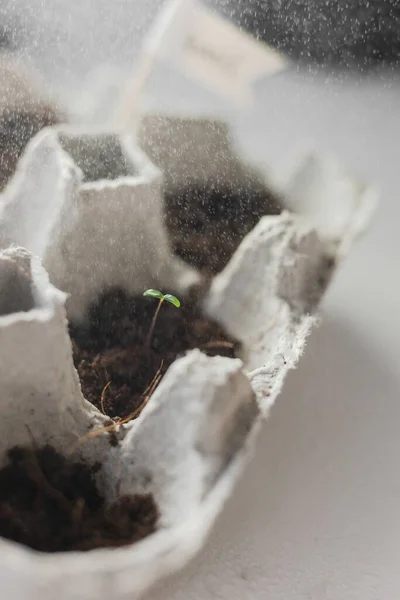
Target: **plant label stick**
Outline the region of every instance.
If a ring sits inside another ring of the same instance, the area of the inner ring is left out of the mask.
[[[210,91],[223,96],[240,108],[251,106],[253,97],[252,86],[255,81],[266,75],[272,75],[285,69],[287,62],[281,54],[264,43],[260,42],[196,0],[174,0],[168,2],[158,17],[144,45],[143,55],[134,80],[128,87],[118,114],[118,121],[121,126],[137,118],[137,105],[142,90],[154,64],[159,59]]]

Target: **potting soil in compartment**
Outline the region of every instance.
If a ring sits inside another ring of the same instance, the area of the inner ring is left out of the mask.
[[[205,317],[198,306],[199,300],[207,286],[206,282],[189,297],[181,298],[180,308],[164,302],[159,313],[149,347],[146,342],[158,300],[148,297],[131,297],[122,291],[114,289],[107,292],[90,308],[87,321],[83,326],[70,325],[74,362],[80,378],[83,396],[110,417],[110,425],[107,429],[111,444],[115,438],[115,427],[121,419],[127,421],[138,416],[170,365],[180,356],[192,348],[199,348],[209,355],[238,356],[240,344],[226,334],[220,326]],[[156,530],[159,512],[151,495],[120,498],[108,507],[96,487],[96,471],[100,466],[91,467],[59,454],[52,447],[32,448],[12,448],[9,453],[9,462],[0,472],[0,535],[43,552],[55,552],[120,546],[138,541]],[[83,438],[77,443],[91,443]]]
[[[149,347],[146,342],[158,301],[148,297],[131,297],[119,290],[114,289],[103,295],[89,311],[88,323],[82,327],[70,326],[73,347],[74,362],[80,378],[83,396],[111,418],[129,419],[138,416],[167,369],[176,359],[190,349],[199,348],[209,355],[236,356],[240,345],[227,335],[220,326],[205,317],[197,306],[199,290],[193,292],[192,297],[182,298],[180,309],[164,301],[159,313]],[[169,293],[174,290],[162,290]]]
[[[141,496],[123,497],[110,506],[106,506],[96,487],[94,476],[99,466],[92,468],[81,463],[72,462],[59,454],[48,445],[38,450],[14,448],[9,451],[9,464],[0,470],[0,535],[43,552],[54,552],[76,550],[88,550],[100,547],[115,547],[135,542],[155,531],[158,517],[156,505],[151,495]]]
[[[281,200],[261,185],[249,181],[237,186],[206,184],[201,187],[189,186],[165,193],[166,224],[175,253],[188,263],[208,274],[216,274],[224,268],[244,237],[253,229],[262,216],[280,214],[283,207]]]

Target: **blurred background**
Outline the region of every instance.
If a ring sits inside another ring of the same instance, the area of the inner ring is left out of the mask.
[[[259,0],[205,0],[208,4],[255,36],[275,46],[303,64],[314,64],[365,71],[382,65],[395,66],[400,57],[400,41],[399,37],[400,3],[396,0]],[[1,0],[1,29],[0,42],[26,52],[44,71],[58,82],[75,80],[86,74],[96,66],[105,64],[131,67],[135,62],[139,45],[161,5],[162,0],[119,0],[112,3],[107,0],[82,0],[76,3],[64,0]]]
[[[251,33],[281,50],[292,60],[287,71],[257,83],[255,107],[242,113],[162,67],[155,70],[146,87],[142,107],[222,113],[231,121],[247,155],[273,172],[293,150],[309,147],[340,160],[357,177],[377,184],[382,199],[371,229],[339,271],[324,303],[322,324],[311,339],[299,369],[292,374],[262,434],[257,453],[203,553],[194,564],[150,594],[148,599],[251,600],[395,600],[400,597],[400,518],[400,479],[398,474],[400,406],[400,329],[397,316],[400,303],[399,267],[400,241],[399,172],[400,108],[400,2],[389,0],[209,0],[215,9]],[[10,108],[17,101],[19,114],[35,113],[16,142],[20,152],[31,134],[45,124],[63,119],[65,113],[88,122],[100,121],[114,103],[127,78],[133,76],[140,54],[140,45],[162,3],[155,0],[2,0],[0,7],[0,42],[7,62],[12,55],[13,69],[39,70],[36,101],[32,101],[30,84],[16,99],[4,84],[14,79],[3,63],[0,141],[6,139],[15,122]],[[12,169],[3,154],[3,166]]]

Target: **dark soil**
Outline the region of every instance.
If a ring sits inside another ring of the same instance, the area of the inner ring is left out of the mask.
[[[54,552],[76,550],[88,550],[100,547],[115,547],[135,542],[155,531],[158,515],[156,506],[151,496],[122,497],[112,505],[107,507],[97,489],[94,479],[96,468],[92,469],[81,463],[70,462],[49,446],[36,451],[14,447],[9,453],[9,464],[0,470],[0,535],[43,552]]]
[[[35,303],[32,291],[32,278],[30,270],[30,259],[27,257],[17,259],[11,255],[3,254],[0,264],[1,276],[3,284],[0,290],[0,317],[17,312],[25,312],[31,310]]]
[[[262,216],[278,214],[282,211],[282,201],[264,188],[247,183],[233,189],[226,187],[217,188],[211,184],[202,188],[187,187],[173,193],[165,193],[166,223],[175,253],[191,265],[211,275],[216,274],[224,268],[244,237],[253,229]]]
[[[59,136],[60,143],[65,151],[70,154],[74,161],[80,168],[83,174],[83,182],[91,182],[104,179],[109,180],[114,180],[120,177],[126,177],[135,175],[134,167],[130,166],[126,157],[121,148],[121,145],[117,135],[111,134],[100,134],[94,137],[92,134],[88,135],[74,135],[64,134]]]
[[[210,355],[222,355],[234,357],[239,349],[239,344],[229,337],[218,324],[204,317],[196,304],[195,298],[181,299],[182,303],[179,309],[165,301],[159,313],[151,342],[151,348],[147,350],[145,342],[158,301],[148,297],[131,297],[119,290],[111,290],[100,298],[99,302],[91,308],[87,328],[71,326],[70,330],[73,343],[74,362],[79,374],[83,395],[93,404],[112,418],[126,418],[134,413],[138,415],[141,407],[147,400],[146,390],[157,375],[162,377],[171,364],[190,349],[199,348]]]

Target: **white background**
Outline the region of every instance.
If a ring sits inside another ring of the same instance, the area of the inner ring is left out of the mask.
[[[324,303],[321,327],[312,334],[299,368],[291,374],[262,433],[255,456],[201,555],[182,573],[161,584],[146,600],[246,600],[397,600],[400,596],[400,482],[399,473],[400,439],[400,328],[398,315],[400,303],[399,266],[400,172],[400,86],[386,78],[363,83],[334,81],[292,73],[266,81],[260,90],[257,107],[249,119],[240,119],[246,146],[257,158],[264,157],[272,164],[278,163],[291,147],[306,138],[313,146],[338,157],[356,173],[377,183],[381,189],[381,206],[370,231],[341,268]]]
[[[233,115],[245,147],[254,158],[275,165],[304,139],[322,152],[333,154],[356,173],[379,184],[381,191],[381,206],[370,231],[341,268],[324,302],[322,325],[312,335],[298,370],[292,373],[262,433],[256,454],[217,524],[204,551],[181,573],[163,582],[146,600],[396,600],[400,597],[400,328],[399,321],[400,299],[400,161],[400,84],[384,77],[366,82],[330,80],[291,72],[265,81],[258,89],[257,104],[250,116]],[[45,36],[30,45],[48,73],[52,72],[61,80],[75,72],[78,83],[85,83],[77,67],[80,44],[89,44],[82,56],[82,64],[100,62],[94,49],[101,39],[115,40],[113,62],[129,57],[129,45],[122,45],[125,0],[114,5],[118,25],[107,31],[103,16],[94,11],[93,22],[104,28],[85,35],[88,20],[80,20],[75,3],[75,17],[58,19],[64,28],[60,39],[51,11],[64,4],[58,0],[51,9],[38,11],[38,22],[48,23],[48,40]],[[164,93],[165,102],[175,105],[193,104],[189,93],[176,96]],[[48,48],[56,43],[55,58],[69,62],[60,68],[48,58]],[[59,40],[74,47],[71,58],[57,45]],[[155,85],[146,92],[149,100],[158,104]],[[210,107],[210,98],[196,93],[196,101]],[[165,89],[171,75],[158,84]]]

